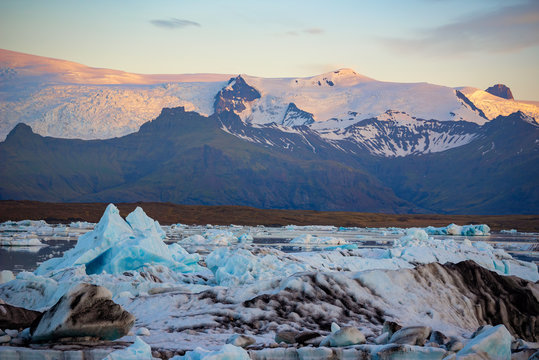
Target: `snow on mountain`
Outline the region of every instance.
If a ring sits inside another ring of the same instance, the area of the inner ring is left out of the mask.
[[[463,87],[457,89],[461,92],[480,109],[481,109],[489,120],[501,115],[506,116],[516,112],[521,111],[527,115],[535,118],[535,121],[539,122],[539,102],[529,101],[522,101],[505,99],[491,94],[485,91],[471,87]]]
[[[243,123],[253,128],[248,129],[238,124],[224,124],[222,129],[248,141],[293,149],[306,145],[316,150],[311,144],[313,137],[321,137],[328,145],[343,149],[360,148],[381,156],[402,156],[442,151],[468,143],[475,138],[475,128],[500,115],[506,115],[519,110],[539,120],[539,108],[537,103],[506,100],[474,88],[457,89],[425,83],[395,83],[378,81],[346,68],[307,78],[264,78],[245,75],[236,76],[212,74],[160,75],[142,75],[113,70],[93,68],[71,62],[18,53],[0,49],[0,142],[20,122],[30,125],[34,131],[42,135],[67,138],[96,139],[110,138],[135,132],[144,123],[158,116],[162,108],[183,106],[187,111],[195,111],[203,115],[231,111],[239,115]],[[291,131],[302,138],[291,139]],[[299,131],[292,130],[298,126],[307,126]]]
[[[351,141],[373,154],[384,156],[403,156],[439,152],[467,144],[477,137],[478,124],[460,121],[454,122],[418,119],[403,112],[389,110],[375,118],[361,121],[346,128],[320,132],[322,137],[332,140],[346,140]]]
[[[309,78],[284,78],[270,79],[241,75],[246,83],[258,90],[262,98],[254,100],[246,110],[239,113],[244,121],[250,123],[265,123],[274,122],[282,125],[289,104],[294,103],[297,108],[313,115],[314,123],[309,126],[316,130],[332,129],[348,126],[358,121],[378,116],[389,109],[396,109],[420,118],[443,120],[464,120],[480,124],[487,121],[456,96],[455,90],[447,87],[425,83],[395,83],[378,81],[359,74],[350,69],[342,69]]]
[[[186,83],[158,85],[110,85],[106,86],[90,85],[56,85],[29,89],[26,95],[15,98],[1,95],[0,104],[0,140],[3,140],[16,124],[22,122],[31,126],[33,130],[42,135],[66,138],[97,139],[111,138],[128,134],[137,131],[142,124],[158,116],[164,107],[184,106],[188,111],[195,111],[205,115],[213,114],[213,97],[227,82]]]
[[[0,79],[2,83],[8,80],[12,80],[28,82],[37,82],[104,85],[117,84],[160,84],[170,82],[218,82],[227,80],[232,76],[225,74],[138,74],[115,70],[91,67],[73,62],[0,49]]]

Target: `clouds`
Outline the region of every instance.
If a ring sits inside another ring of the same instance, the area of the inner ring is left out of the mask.
[[[284,35],[291,36],[296,36],[304,34],[315,35],[319,35],[324,33],[324,30],[320,28],[314,27],[316,28],[310,28],[304,29],[297,31],[288,31],[284,33]]]
[[[438,56],[459,55],[476,52],[481,53],[504,53],[517,52],[523,49],[539,45],[539,1],[532,0],[517,5],[500,8],[494,11],[473,15],[452,23],[437,27],[419,31],[416,36],[408,38],[389,38],[383,39],[384,44],[399,52],[417,53]]]
[[[174,18],[171,18],[167,19],[158,19],[150,20],[150,23],[155,26],[158,27],[166,29],[178,29],[187,27],[192,26],[198,27],[202,26],[198,23],[193,21],[182,19]]]

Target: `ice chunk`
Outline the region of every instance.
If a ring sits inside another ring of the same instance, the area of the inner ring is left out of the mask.
[[[91,229],[97,225],[94,223],[82,221],[78,221],[76,222],[71,222],[69,225],[70,228]]]
[[[464,348],[457,353],[457,358],[468,356],[475,355],[479,358],[486,358],[496,360],[506,360],[511,359],[511,335],[504,325],[499,325],[485,329],[468,342],[464,347]]]
[[[290,241],[291,244],[295,244],[324,245],[343,245],[349,243],[342,238],[330,237],[321,237],[308,234],[304,234],[298,237],[297,237]]]
[[[39,239],[32,237],[28,238],[26,237],[12,236],[14,237],[6,238],[0,238],[0,246],[47,246],[46,244],[42,243]]]
[[[51,308],[44,313],[37,324],[32,326],[32,341],[46,341],[69,337],[82,337],[89,336],[109,340],[113,340],[126,335],[135,322],[135,317],[111,300],[112,296],[111,292],[104,287],[87,284],[80,284],[68,292]]]
[[[299,271],[305,271],[308,267],[304,264],[284,259],[273,254],[267,254],[263,256],[255,256],[249,250],[243,249],[238,249],[220,248],[215,250],[206,257],[206,263],[208,267],[215,275],[215,279],[218,284],[226,286],[231,286],[249,283],[259,280],[265,280],[282,276],[288,276]]]
[[[253,241],[253,237],[249,234],[244,233],[239,236],[234,235],[231,231],[216,229],[209,229],[201,235],[198,234],[192,235],[181,240],[180,243],[184,244],[201,245],[206,245],[227,246],[232,244],[241,243],[250,243]]]
[[[166,239],[166,234],[157,221],[152,219],[146,215],[142,208],[138,207],[125,218],[127,222],[135,232],[143,236],[156,236],[162,239]]]
[[[211,351],[198,347],[194,351],[189,351],[183,356],[174,356],[171,360],[235,360],[250,360],[248,352],[240,347],[235,346],[230,344],[226,344],[219,350],[215,351]]]
[[[468,236],[479,236],[490,235],[490,228],[487,224],[472,225],[474,224],[461,226],[455,224],[451,224],[445,227],[434,227],[430,226],[424,229],[430,235],[445,235]]]
[[[359,344],[364,344],[366,341],[365,337],[361,331],[356,328],[351,326],[347,326],[334,331],[330,334],[321,342],[320,346],[342,347],[347,346]],[[332,323],[332,325],[332,331],[334,328]]]
[[[13,273],[11,271],[7,270],[3,270],[1,271],[0,272],[0,284],[8,282],[15,279],[15,277]]]
[[[152,357],[150,345],[146,344],[141,338],[137,336],[134,343],[129,347],[111,352],[104,360],[151,360],[156,359]]]
[[[100,221],[93,230],[79,237],[76,246],[72,249],[65,252],[62,258],[53,258],[43,263],[34,273],[40,275],[76,266],[85,265],[87,274],[108,273],[120,273],[130,270],[137,270],[148,264],[162,264],[179,272],[192,272],[199,268],[197,264],[199,258],[197,254],[190,255],[178,245],[170,247],[163,242],[164,233],[157,222],[147,216],[139,207],[127,217],[128,223],[120,217],[118,209],[111,203],[106,209]]]

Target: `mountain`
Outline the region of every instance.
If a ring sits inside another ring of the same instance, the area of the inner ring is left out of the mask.
[[[527,115],[539,120],[539,102],[522,101],[508,100],[479,89],[470,87],[457,88],[463,94],[476,106],[482,110],[487,118],[491,120],[499,116],[507,116],[513,113],[520,111]]]
[[[223,131],[221,120],[217,115],[205,117],[193,112],[185,112],[183,108],[165,109],[158,118],[143,125],[138,132],[120,138],[89,141],[43,137],[32,132],[28,126],[20,124],[8,136],[5,142],[0,143],[0,158],[5,160],[0,165],[0,198],[37,199],[48,201],[107,201],[120,202],[126,199],[133,201],[168,201],[187,204],[224,204],[249,205],[264,208],[295,208],[337,210],[358,208],[388,212],[418,211],[414,206],[396,197],[392,191],[358,166],[349,166],[347,161],[332,160],[330,154],[316,154],[310,151],[278,151],[242,140]]]
[[[473,123],[443,122],[452,128],[446,130],[457,139],[464,134],[474,134],[466,143],[444,151],[395,157],[380,156],[348,139],[329,140],[307,126],[289,128],[276,124],[254,126],[246,123],[234,112],[229,110],[207,117],[180,108],[164,109],[158,118],[141,126],[138,132],[118,138],[103,140],[56,139],[35,134],[27,125],[19,124],[0,145],[1,199],[30,199],[48,201],[167,201],[188,204],[226,204],[247,205],[264,208],[289,208],[366,211],[399,213],[406,212],[473,213],[491,214],[516,213],[537,213],[539,209],[539,192],[536,186],[539,158],[538,148],[539,126],[523,113],[497,118],[482,126]],[[366,121],[371,127],[396,126],[386,119],[371,119]],[[428,132],[432,122],[422,119],[417,126]]]
[[[105,139],[126,135],[137,131],[142,124],[158,116],[162,108],[182,106],[189,111],[195,111],[205,116],[231,109],[247,124],[268,126],[272,123],[288,127],[305,125],[330,139],[341,136],[344,129],[365,120],[385,117],[388,111],[405,113],[414,118],[444,122],[465,121],[481,125],[500,115],[506,115],[519,110],[537,119],[539,112],[537,104],[512,101],[499,107],[500,101],[509,101],[490,95],[497,99],[494,106],[491,101],[475,100],[466,91],[427,83],[398,83],[378,81],[346,68],[306,78],[281,78],[271,79],[242,75],[237,76],[213,74],[159,75],[133,74],[115,70],[98,69],[71,62],[0,50],[0,140],[4,139],[17,123],[27,123],[37,134],[64,138]],[[375,151],[378,155],[388,156],[435,151],[439,148],[430,146],[423,151],[417,145],[412,152],[403,149]],[[399,125],[408,134],[418,135],[417,128],[406,121]],[[422,135],[418,142],[434,143]],[[403,138],[395,141],[400,144],[408,140]],[[440,134],[445,130],[441,129],[435,131]],[[380,146],[368,145],[373,149]]]
[[[368,169],[386,185],[394,190],[396,195],[420,207],[428,207],[450,213],[500,214],[521,213],[531,214],[539,212],[539,189],[535,181],[539,175],[539,127],[534,119],[520,112],[506,116],[500,116],[483,126],[475,139],[467,144],[444,152],[429,154],[418,157],[388,158],[383,161],[374,162]]]
[[[166,201],[188,204],[224,204],[247,205],[263,208],[293,208],[323,210],[346,210],[400,213],[405,212],[468,213],[487,214],[538,213],[539,197],[535,184],[538,173],[538,135],[539,103],[510,100],[470,87],[456,89],[427,83],[395,83],[378,81],[346,68],[311,77],[270,79],[245,75],[142,75],[88,67],[79,64],[0,50],[0,138],[7,136],[0,146],[0,199],[27,199],[49,201]]]

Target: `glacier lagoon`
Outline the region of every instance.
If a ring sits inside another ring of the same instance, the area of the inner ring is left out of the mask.
[[[246,234],[253,238],[252,242],[253,246],[274,248],[286,252],[321,251],[336,245],[329,244],[289,243],[295,238],[311,235],[315,237],[338,238],[360,248],[387,248],[393,245],[393,241],[404,235],[406,228],[341,228],[330,226],[292,226],[282,227],[246,226],[190,225],[178,224],[170,226],[161,226],[167,235],[164,241],[169,244],[179,242],[188,252],[208,253],[218,247],[232,245],[223,234],[240,236]],[[20,243],[16,246],[2,245],[0,241],[0,270],[10,270],[16,273],[22,271],[34,271],[39,264],[52,257],[59,256],[75,246],[79,236],[94,229],[95,223],[82,223],[82,229],[80,222],[68,224],[48,224],[44,221],[24,221],[20,222],[7,222],[0,225],[0,239],[14,239],[14,243],[19,239],[37,239],[45,246],[27,246]],[[494,247],[503,249],[517,259],[539,264],[539,233],[519,232],[514,228],[498,232],[492,232],[484,236],[464,236],[430,235],[435,239],[449,238],[458,242],[468,239],[473,242],[477,241],[486,242]],[[221,239],[200,242],[195,239],[189,240],[194,235],[202,235],[213,231],[217,234],[221,233]]]
[[[137,318],[132,331],[114,343],[130,345],[109,358],[151,358],[152,354],[164,358],[305,358],[342,358],[361,355],[380,359],[387,352],[437,359],[460,351],[488,351],[501,348],[507,354],[516,341],[515,349],[532,349],[537,346],[533,318],[537,318],[537,299],[530,294],[537,291],[537,234],[523,234],[513,231],[477,236],[449,235],[489,233],[485,226],[412,229],[386,228],[339,228],[324,226],[291,226],[280,228],[229,226],[188,226],[180,224],[162,227],[138,208],[124,220],[114,206],[110,204],[98,225],[83,223],[51,226],[42,221],[2,224],[2,239],[14,246],[13,237],[26,245],[37,240],[44,245],[23,247],[10,246],[7,254],[24,254],[26,265],[13,258],[9,265],[17,277],[1,276],[0,299],[8,304],[36,311],[46,311],[79,284],[91,284],[106,288],[112,300]],[[28,347],[16,347],[32,341],[23,330],[12,347],[22,355]],[[412,342],[402,342],[402,332],[416,334]],[[510,294],[524,294],[526,301],[514,303]],[[451,340],[436,340],[439,333]]]

